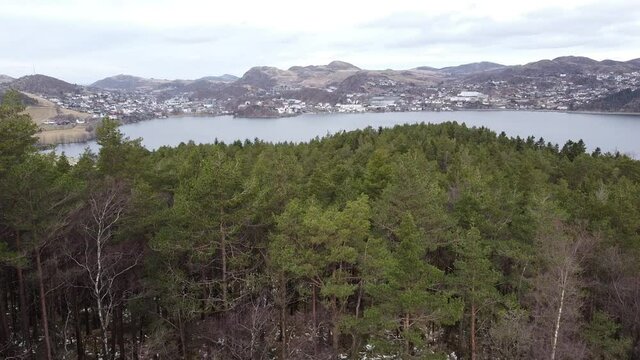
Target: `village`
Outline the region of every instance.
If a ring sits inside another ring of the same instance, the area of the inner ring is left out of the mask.
[[[170,97],[161,97],[152,92],[140,90],[130,91],[84,89],[82,93],[67,93],[61,96],[42,96],[60,107],[90,114],[89,122],[106,117],[129,123],[156,118],[180,115],[201,116],[232,115],[243,117],[282,117],[310,113],[404,112],[415,111],[447,111],[481,109],[574,111],[591,101],[624,89],[640,89],[640,71],[623,74],[559,74],[555,76],[523,78],[513,81],[496,80],[478,81],[459,80],[433,87],[418,87],[392,83],[371,83],[367,85],[376,86],[377,92],[353,92],[336,94],[334,102],[304,101],[295,97],[295,93],[285,87],[275,87],[268,91],[250,92],[240,98],[229,97],[225,99],[197,98],[188,93],[176,94]],[[59,125],[69,125],[74,119],[61,118],[49,120]],[[336,87],[332,86],[322,90],[328,93],[336,92]],[[79,124],[84,119],[75,119]]]

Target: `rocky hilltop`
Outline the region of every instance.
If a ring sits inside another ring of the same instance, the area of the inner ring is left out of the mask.
[[[285,89],[301,88],[303,87],[322,88],[330,86],[336,86],[345,79],[362,69],[346,62],[340,61],[334,61],[326,65],[294,66],[286,70],[265,66],[254,67],[249,70],[238,80],[238,84],[250,86],[263,89],[271,89],[278,86]]]

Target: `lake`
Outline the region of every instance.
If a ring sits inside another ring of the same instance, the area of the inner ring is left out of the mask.
[[[448,121],[455,121],[477,127],[484,126],[498,133],[504,131],[507,135],[524,137],[533,136],[562,145],[568,140],[577,141],[582,138],[590,152],[598,146],[605,152],[609,151],[625,153],[635,158],[640,158],[640,116],[630,115],[563,113],[557,112],[505,111],[457,111],[449,112],[365,113],[361,114],[306,114],[295,117],[268,119],[235,118],[231,116],[201,117],[173,117],[166,119],[157,119],[121,126],[120,130],[129,138],[143,138],[142,144],[148,149],[153,150],[165,145],[172,146],[192,140],[196,143],[211,143],[216,139],[228,143],[238,140],[253,139],[257,138],[269,142],[301,142],[345,130],[361,129],[370,126],[374,128],[415,123],[440,123]],[[69,156],[75,157],[80,155],[87,146],[97,153],[99,147],[94,140],[88,143],[66,144],[55,147],[58,153],[63,151]]]

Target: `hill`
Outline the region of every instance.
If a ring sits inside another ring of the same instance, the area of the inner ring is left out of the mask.
[[[263,89],[271,89],[278,87],[284,90],[297,90],[303,88],[311,88],[326,89],[333,86],[338,93],[357,92],[369,92],[376,93],[375,89],[389,88],[399,86],[433,85],[443,77],[436,72],[422,68],[409,70],[364,70],[351,64],[339,61],[334,61],[326,65],[294,66],[286,70],[279,69],[274,67],[255,67],[246,72],[236,83],[242,85]]]
[[[640,64],[634,60],[625,62],[610,60],[597,61],[586,57],[574,56],[563,56],[551,60],[547,59],[533,62],[522,65],[509,66],[470,75],[468,79],[472,81],[495,80],[502,80],[509,81],[515,78],[523,78],[542,77],[566,75],[596,74],[613,73],[626,73],[640,70]]]
[[[97,81],[90,85],[92,87],[114,90],[125,90],[148,89],[153,89],[160,85],[170,82],[169,80],[148,79],[140,77],[129,75],[120,74]]]
[[[6,75],[0,74],[0,84],[10,83],[11,82],[15,80],[15,79],[11,77]]]
[[[309,87],[322,88],[333,85],[337,85],[343,80],[361,70],[361,69],[351,64],[341,61],[334,61],[326,65],[294,66],[286,70],[265,66],[253,67],[242,76],[237,82],[240,85],[246,85],[263,89],[269,89],[279,86],[285,88],[294,88]]]
[[[420,66],[413,69],[415,70],[432,71],[438,71],[439,69],[434,67],[428,66]]]
[[[640,58],[635,58],[637,59],[633,59],[626,62],[627,63],[633,65],[631,66],[639,67],[640,69]]]
[[[41,94],[51,96],[60,96],[66,93],[76,93],[81,92],[83,88],[80,86],[68,83],[64,81],[45,75],[35,74],[37,75],[30,75],[19,78],[8,84],[10,87],[23,92]]]
[[[194,81],[194,82],[200,80],[204,80],[212,82],[233,82],[239,79],[237,76],[229,74],[223,74],[225,75],[217,76],[209,76],[203,77]]]
[[[596,100],[583,106],[582,110],[617,112],[632,112],[636,113],[640,112],[640,89],[634,90],[626,89],[615,93]]]
[[[490,62],[476,62],[472,63],[438,69],[438,71],[454,75],[463,75],[477,73],[487,71],[502,69],[507,66],[501,64]]]
[[[193,80],[173,80],[146,78],[129,75],[120,74],[115,76],[105,78],[95,82],[89,86],[109,90],[123,90],[127,91],[136,90],[165,90],[178,89],[196,83],[230,83],[239,80],[237,76],[226,74],[219,76],[208,76]]]

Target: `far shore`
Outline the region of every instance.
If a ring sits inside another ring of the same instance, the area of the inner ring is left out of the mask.
[[[484,112],[542,112],[559,113],[576,114],[597,115],[640,116],[640,112],[617,112],[595,111],[554,110],[536,109],[497,109],[454,109],[446,111],[423,110],[421,111],[397,111],[402,113],[439,112],[469,112],[473,111]],[[291,117],[295,117],[306,114],[315,115],[325,114],[329,115],[334,114],[356,114],[379,113],[385,113],[383,112],[364,111],[366,112],[309,112],[293,115],[274,117],[248,117],[252,119],[274,119]],[[233,113],[210,114],[200,113],[183,113],[181,114],[172,114],[167,116],[167,118],[205,117],[235,116]],[[47,142],[49,143],[38,145],[45,147],[49,147],[69,143],[86,143],[95,139],[95,137],[91,137],[83,140],[75,141]],[[152,119],[138,121],[140,122],[163,119],[164,118],[154,118]]]

